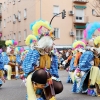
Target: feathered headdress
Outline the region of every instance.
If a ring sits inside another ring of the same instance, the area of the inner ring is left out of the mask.
[[[100,36],[99,36],[95,38],[94,39],[94,44],[97,45],[100,43]]]
[[[16,47],[15,50],[16,52],[20,52],[20,53],[24,51],[24,48],[22,47]]]
[[[27,37],[25,42],[27,46],[28,45],[31,45],[32,43],[36,43],[38,39],[37,38],[35,35],[28,35],[28,37]]]
[[[49,22],[42,20],[38,20],[34,22],[30,25],[30,29],[34,32],[32,33],[39,38],[41,38],[43,36],[49,36],[54,39],[54,33],[53,35],[51,24],[50,26]]]
[[[18,45],[18,41],[14,40],[6,40],[5,44],[7,45],[5,46],[14,46],[14,47]]]
[[[76,40],[72,45],[73,50],[74,49],[79,48],[85,48],[86,44],[82,41],[79,40],[79,41]]]
[[[15,48],[18,44],[18,42],[14,40],[6,40],[5,45],[6,43],[7,49],[7,53],[10,53],[14,48],[15,50]]]

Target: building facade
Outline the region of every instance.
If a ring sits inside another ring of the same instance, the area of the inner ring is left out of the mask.
[[[55,37],[57,38],[55,41],[56,46],[59,48],[61,48],[70,47],[72,43],[73,43],[75,39],[79,40],[83,38],[83,31],[85,28],[86,24],[91,22],[98,21],[100,20],[100,18],[94,17],[92,14],[92,6],[90,5],[92,2],[92,0],[2,0],[2,17],[3,15],[2,22],[2,40],[13,39],[18,40],[20,46],[25,46],[25,40],[27,36],[28,35],[32,33],[32,32],[29,28],[30,23],[41,18],[50,22],[51,18],[56,14],[60,13],[61,12],[65,9],[66,11],[66,18],[64,19],[62,19],[62,15],[59,15],[53,19],[52,24],[53,29],[54,27],[55,33]]]
[[[2,3],[0,3],[0,40],[2,36],[2,29],[1,25],[2,19],[2,8],[1,10],[2,6]]]

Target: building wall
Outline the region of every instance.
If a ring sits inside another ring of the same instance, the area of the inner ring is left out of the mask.
[[[2,22],[2,1],[1,3],[2,0],[0,2],[0,39],[1,41],[2,33],[2,24],[1,26]]]
[[[57,38],[55,42],[56,45],[69,45],[71,44],[73,40],[72,41],[72,37],[70,37],[69,32],[71,31],[72,27],[72,17],[69,17],[68,12],[69,11],[72,9],[72,2],[69,0],[67,0],[67,3],[66,0],[61,0],[63,1],[59,0],[60,1],[56,0],[50,0],[48,4],[47,0],[41,0],[43,1],[41,5],[42,5],[42,19],[44,19],[50,22],[50,21],[53,16],[53,7],[54,5],[58,5],[59,7],[59,12],[63,12],[61,11],[65,9],[67,13],[66,14],[66,18],[64,19],[62,19],[62,15],[60,15],[54,18],[52,22],[52,27],[55,28],[59,28],[60,30],[60,38]],[[36,12],[36,17],[37,19],[40,18],[40,14],[39,12],[40,8],[39,10],[38,8],[40,4],[38,2],[36,6],[37,7],[36,10],[37,14]],[[69,3],[70,6],[67,8],[67,7]]]
[[[35,16],[35,2],[37,1],[26,0],[22,0],[19,2],[16,1],[14,6],[13,3],[14,2],[12,2],[8,4],[6,4],[6,9],[4,10],[3,8],[3,14],[2,12],[3,16],[3,24],[2,22],[3,30],[3,39],[5,35],[7,40],[8,39],[9,39],[8,35],[12,34],[11,35],[10,38],[15,39],[14,38],[13,34],[15,33],[17,35],[15,36],[17,41],[18,40],[19,40],[19,30],[21,33],[21,41],[19,41],[19,46],[20,45],[24,45],[25,40],[24,37],[24,32],[25,28],[27,31],[27,35],[31,33],[30,29],[29,28],[30,23],[34,21],[36,19]],[[13,24],[13,17],[14,13],[16,15],[18,15],[18,11],[22,12],[21,13],[21,22],[17,21],[19,20],[17,18],[15,24]],[[27,18],[28,19],[24,20],[24,11],[25,7],[27,10]],[[4,19],[6,19],[6,26],[4,29]],[[10,17],[11,15],[11,21],[8,21],[8,17]]]
[[[19,45],[25,45],[24,32],[25,28],[27,31],[27,35],[32,33],[29,28],[30,23],[36,20],[40,19],[40,0],[22,0],[19,2],[16,0],[14,6],[12,0],[11,1],[11,3],[7,3],[7,0],[3,0],[3,6],[5,1],[6,3],[6,7],[5,11],[3,8],[3,14],[2,12],[3,20],[2,26],[4,26],[4,19],[9,19],[7,18],[14,15],[12,14],[18,14],[18,11],[21,11],[21,22],[18,22],[17,19],[15,24],[13,24],[13,18],[11,18],[11,22],[6,22],[6,28],[2,27],[3,36],[2,38],[3,40],[5,35],[6,37],[6,39],[11,39],[7,37],[9,36],[7,35],[14,34],[15,32],[16,36],[16,40],[20,39],[19,38],[19,31],[21,31],[21,41],[19,41]],[[69,16],[69,14],[68,12],[72,10],[75,12],[77,12],[76,11],[75,7],[72,6],[76,5],[70,0],[41,0],[41,18],[50,22],[50,21],[53,16],[53,10],[54,10],[53,6],[55,5],[59,6],[59,12],[63,12],[62,11],[64,8],[66,11],[66,18],[64,19],[63,20],[61,15],[60,15],[54,18],[53,22],[52,23],[52,27],[55,28],[59,28],[60,30],[60,38],[58,38],[55,40],[55,44],[59,46],[67,46],[72,44],[76,38],[76,36],[73,36],[75,37],[69,35],[69,32],[71,32],[71,29],[76,35],[76,30],[73,23],[73,16]],[[89,3],[85,5],[88,7],[84,10],[84,16],[88,16],[88,22],[100,21],[99,20],[100,18],[95,18],[97,17],[92,16],[92,6],[91,8]],[[28,19],[24,20],[24,11],[25,7],[27,10],[27,18]],[[12,37],[13,40],[13,35],[11,35]],[[92,0],[89,1],[92,2]],[[98,33],[97,30],[96,32]]]

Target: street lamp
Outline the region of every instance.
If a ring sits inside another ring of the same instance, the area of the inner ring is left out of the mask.
[[[53,16],[50,22],[50,26],[52,22],[55,17],[61,14],[62,14],[62,18],[63,20],[66,16],[66,11],[64,9],[62,12],[57,14]]]

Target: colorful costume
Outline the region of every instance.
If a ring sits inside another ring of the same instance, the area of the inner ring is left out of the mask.
[[[26,77],[27,75],[27,94],[28,100],[40,100],[40,98],[44,100],[44,99],[51,100],[55,100],[55,94],[57,94],[61,92],[63,88],[61,81],[59,80],[58,69],[58,59],[56,55],[51,53],[52,50],[49,48],[53,47],[53,42],[52,38],[53,34],[50,31],[51,27],[50,26],[47,22],[40,20],[32,26],[31,26],[34,32],[32,32],[36,35],[39,34],[39,38],[40,38],[37,43],[34,43],[36,40],[34,41],[35,38],[31,39],[31,40],[33,44],[33,48],[30,49],[25,58],[23,64],[23,68],[25,75]],[[39,30],[37,32],[36,29],[36,25],[39,25],[37,26]],[[36,34],[35,32],[36,30]],[[39,26],[41,27],[38,27]],[[38,32],[40,33],[37,33]],[[49,49],[51,50],[48,50]]]
[[[80,57],[81,57],[82,53],[82,49],[80,49],[75,53],[73,53],[73,57],[70,58],[72,58],[70,63],[69,72],[69,73],[73,73],[78,66]],[[72,83],[72,81],[70,77],[70,75],[68,75],[67,83]]]
[[[96,96],[94,95],[100,96],[100,72],[99,63],[100,65],[99,58],[99,53],[100,53],[99,49],[95,48],[94,49],[94,67],[93,65],[90,71],[89,82],[89,84],[88,95],[91,95]],[[100,40],[100,36],[99,36],[95,38],[94,41],[95,46],[97,47],[97,45],[98,45]],[[96,91],[94,91],[94,89],[96,86]],[[99,47],[98,46],[98,48],[99,48]],[[95,94],[95,92],[96,92],[96,93]]]
[[[16,64],[17,62],[16,71],[16,78],[19,78],[20,75],[23,74],[23,71],[21,67],[22,65],[21,55],[24,51],[25,50],[21,47],[16,47],[15,51],[16,53]],[[17,72],[18,72],[18,73],[17,74]]]
[[[1,53],[2,53],[2,50],[0,48],[0,87],[1,87],[3,83],[2,84],[2,80],[4,80],[4,75],[3,74],[4,68],[3,57]]]
[[[91,63],[92,59],[93,61],[93,57],[94,57],[92,52],[91,51],[88,51],[84,52],[80,58],[79,63],[79,69],[76,69],[74,73],[70,73],[71,78],[73,81],[73,87],[72,91],[78,93],[87,93],[89,78],[89,73],[92,66]]]
[[[7,47],[8,45],[7,49],[7,53],[8,59],[7,57],[8,61],[7,59],[7,65],[5,67],[7,70],[7,79],[10,80],[12,79],[10,78],[15,78],[17,73],[18,76],[18,70],[16,70],[16,64],[17,66],[16,61],[16,55],[14,53],[15,49],[15,45],[16,47],[18,43],[16,42],[18,41],[11,40],[7,40],[6,43]]]

